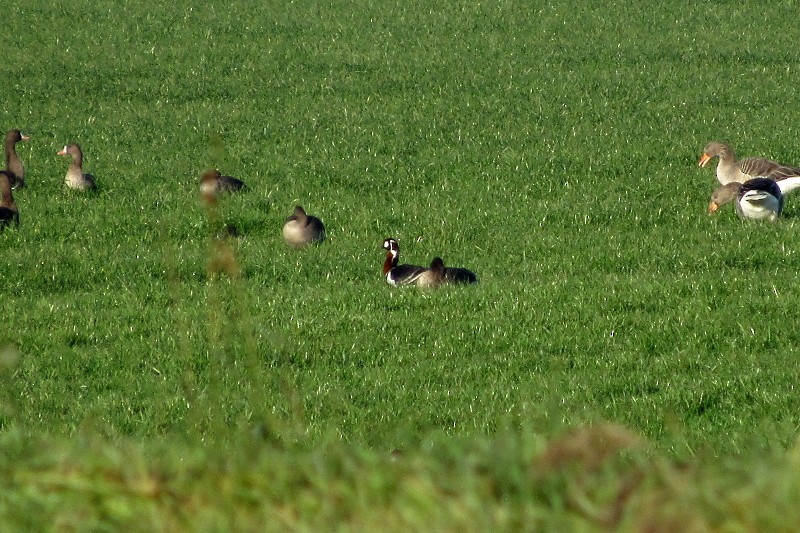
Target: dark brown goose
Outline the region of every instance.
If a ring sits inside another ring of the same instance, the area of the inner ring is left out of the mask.
[[[760,157],[751,157],[739,160],[734,151],[729,145],[718,141],[711,141],[704,149],[703,153],[698,162],[699,167],[704,167],[715,157],[719,158],[716,173],[718,181],[723,185],[733,182],[743,183],[755,177],[764,177],[779,181],[788,177],[800,176],[800,167],[793,167]]]
[[[312,215],[308,215],[302,207],[298,205],[295,206],[293,214],[286,219],[282,229],[282,234],[285,241],[291,246],[298,248],[314,243],[321,243],[326,237],[325,227],[320,219]]]
[[[19,216],[17,207],[12,194],[12,180],[14,176],[9,170],[0,171],[0,230],[4,230],[4,228],[14,222],[17,227],[19,226]]]
[[[428,270],[424,267],[407,264],[399,265],[399,245],[395,239],[391,238],[386,238],[383,243],[383,248],[387,250],[387,254],[383,266],[383,274],[387,282],[391,285],[411,285],[415,284],[420,276]]]
[[[478,282],[476,275],[468,269],[455,267],[445,267],[443,260],[439,257],[435,257],[431,263],[430,268],[419,277],[416,284],[419,286],[434,287],[445,284],[473,284]]]
[[[230,193],[240,191],[245,191],[248,189],[244,182],[231,176],[223,175],[216,169],[208,169],[202,173],[199,185],[200,191],[203,195],[208,195],[215,196],[224,193]]]
[[[456,284],[474,284],[478,282],[477,277],[473,272],[465,268],[453,267],[446,267],[444,271],[445,282]]]
[[[21,141],[27,141],[31,139],[27,136],[23,135],[20,130],[12,129],[7,132],[5,139],[5,147],[6,171],[11,172],[12,182],[12,188],[23,188],[25,185],[24,176],[25,178],[25,168],[16,151],[16,144]]]
[[[80,146],[76,143],[70,143],[57,153],[57,155],[64,156],[69,156],[73,159],[65,176],[65,185],[69,188],[77,190],[89,190],[96,189],[96,181],[93,175],[83,172],[82,166],[83,160],[83,154]]]
[[[435,257],[432,261],[429,268],[420,274],[417,279],[416,284],[418,287],[435,288],[447,283],[445,276],[445,267],[443,261],[440,257]]]

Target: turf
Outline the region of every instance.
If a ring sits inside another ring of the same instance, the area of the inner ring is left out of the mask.
[[[9,28],[4,38],[2,129],[19,128],[33,139],[17,148],[27,168],[28,189],[15,192],[22,228],[0,234],[3,262],[4,418],[4,429],[69,439],[83,432],[147,444],[186,435],[224,439],[233,428],[269,433],[308,452],[334,439],[368,450],[416,449],[433,433],[468,441],[519,427],[548,439],[568,427],[610,419],[639,433],[669,458],[687,459],[704,449],[715,455],[788,447],[796,439],[800,408],[797,318],[798,208],[791,197],[778,224],[744,224],[728,209],[711,218],[704,209],[716,182],[712,171],[695,166],[702,148],[710,139],[729,141],[741,156],[760,155],[799,165],[796,80],[799,51],[777,36],[794,34],[794,6],[663,2],[588,4],[577,2],[229,2],[226,6],[78,0],[61,6],[14,2],[2,9]],[[477,272],[479,285],[426,292],[392,289],[381,280],[382,240],[398,238],[403,262],[427,265],[434,256]],[[322,246],[298,252],[283,245],[279,229],[297,202],[326,223],[329,238]],[[199,202],[196,180],[209,165],[245,181],[252,191],[222,201],[215,219]],[[67,161],[54,155],[67,142],[79,142],[101,189],[96,195],[63,190]],[[242,237],[221,242],[214,237],[224,223],[235,225]]]

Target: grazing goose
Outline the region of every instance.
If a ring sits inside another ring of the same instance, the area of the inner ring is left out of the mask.
[[[215,196],[222,193],[230,193],[238,191],[245,191],[249,188],[240,180],[231,176],[223,175],[216,169],[208,169],[202,173],[199,185],[200,191],[203,195]]]
[[[763,158],[753,157],[738,160],[734,151],[729,145],[716,141],[712,141],[704,149],[703,153],[698,162],[699,167],[705,167],[714,157],[719,157],[716,173],[718,181],[723,185],[733,182],[743,183],[754,177],[764,177],[779,181],[788,177],[800,176],[800,168],[781,164],[777,162]]]
[[[64,156],[72,156],[72,161],[65,176],[65,185],[71,189],[82,190],[91,190],[96,189],[96,182],[93,175],[83,172],[82,168],[83,156],[80,146],[76,143],[70,143],[57,153],[57,155]]]
[[[21,141],[27,141],[31,139],[27,136],[21,134],[20,130],[12,129],[7,132],[5,139],[5,148],[6,170],[11,173],[12,184],[12,188],[23,188],[25,185],[24,179],[25,173],[25,169],[16,152],[16,144]]]
[[[12,194],[12,181],[14,177],[13,173],[7,170],[0,171],[0,230],[4,230],[6,226],[10,225],[12,221],[19,227],[19,216],[17,207]]]
[[[295,206],[293,214],[286,219],[282,230],[282,234],[285,241],[291,246],[298,248],[314,243],[320,243],[325,239],[326,235],[325,229],[323,223],[319,218],[307,214],[301,205]]]
[[[429,269],[423,267],[407,264],[398,265],[399,259],[399,246],[396,240],[392,238],[386,238],[383,243],[383,248],[387,250],[387,254],[383,266],[383,274],[387,282],[391,285],[408,285],[415,284],[420,276]]]
[[[713,192],[708,209],[708,213],[714,213],[723,205],[735,199],[736,212],[742,219],[763,220],[774,222],[780,216],[784,203],[784,195],[800,187],[800,177],[790,177],[777,182],[771,178],[757,177],[742,183],[732,182],[720,187]]]

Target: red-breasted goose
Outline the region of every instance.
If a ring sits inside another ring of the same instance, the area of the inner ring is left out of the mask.
[[[83,172],[82,166],[83,160],[83,154],[80,146],[76,143],[70,143],[57,153],[57,155],[64,156],[69,156],[73,159],[65,176],[65,185],[69,188],[79,190],[91,190],[96,188],[96,181],[93,175]]]
[[[714,213],[723,205],[735,199],[735,207],[738,215],[742,218],[757,220],[775,221],[781,214],[784,203],[784,195],[800,187],[800,177],[792,177],[777,181],[769,178],[757,177],[742,183],[732,182],[718,188],[713,192],[708,208],[708,213]]]
[[[7,170],[0,171],[0,230],[4,230],[13,220],[18,228],[19,224],[19,216],[17,207],[12,194],[12,181],[14,177],[13,173]]]
[[[298,248],[314,243],[321,243],[326,237],[325,227],[320,219],[312,215],[308,215],[302,207],[298,205],[295,206],[293,214],[286,219],[282,229],[282,234],[285,241],[291,246]]]
[[[391,285],[408,285],[415,284],[420,276],[429,269],[423,267],[407,264],[399,265],[399,246],[396,240],[392,238],[386,238],[383,243],[383,248],[387,250],[387,254],[383,266],[383,274],[387,282]]]
[[[716,173],[718,181],[723,185],[733,182],[743,183],[755,177],[764,177],[779,181],[788,177],[800,176],[800,167],[792,167],[765,158],[753,157],[738,160],[734,150],[727,144],[717,141],[712,141],[704,149],[703,153],[698,162],[699,167],[704,167],[715,157],[719,158]]]
[[[243,181],[231,176],[223,175],[216,169],[208,169],[202,173],[199,185],[200,192],[205,195],[215,196],[222,193],[230,193],[238,191],[246,191],[248,188]]]
[[[12,183],[12,188],[23,188],[25,185],[24,176],[25,178],[25,169],[23,164],[16,152],[16,144],[21,141],[29,141],[30,137],[23,135],[18,129],[12,129],[7,132],[5,139],[5,150],[6,170],[11,173]]]

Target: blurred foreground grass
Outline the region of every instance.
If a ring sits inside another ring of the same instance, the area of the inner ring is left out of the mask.
[[[89,431],[72,440],[35,437],[7,430],[0,439],[0,521],[6,531],[74,530],[181,531],[543,531],[790,531],[800,526],[800,445],[781,453],[752,454],[731,459],[702,454],[679,464],[654,453],[647,440],[615,424],[603,422],[574,429],[550,440],[524,429],[470,440],[431,434],[419,448],[385,453],[331,441],[308,451],[279,445],[251,432],[238,432],[221,442],[110,442]]]

